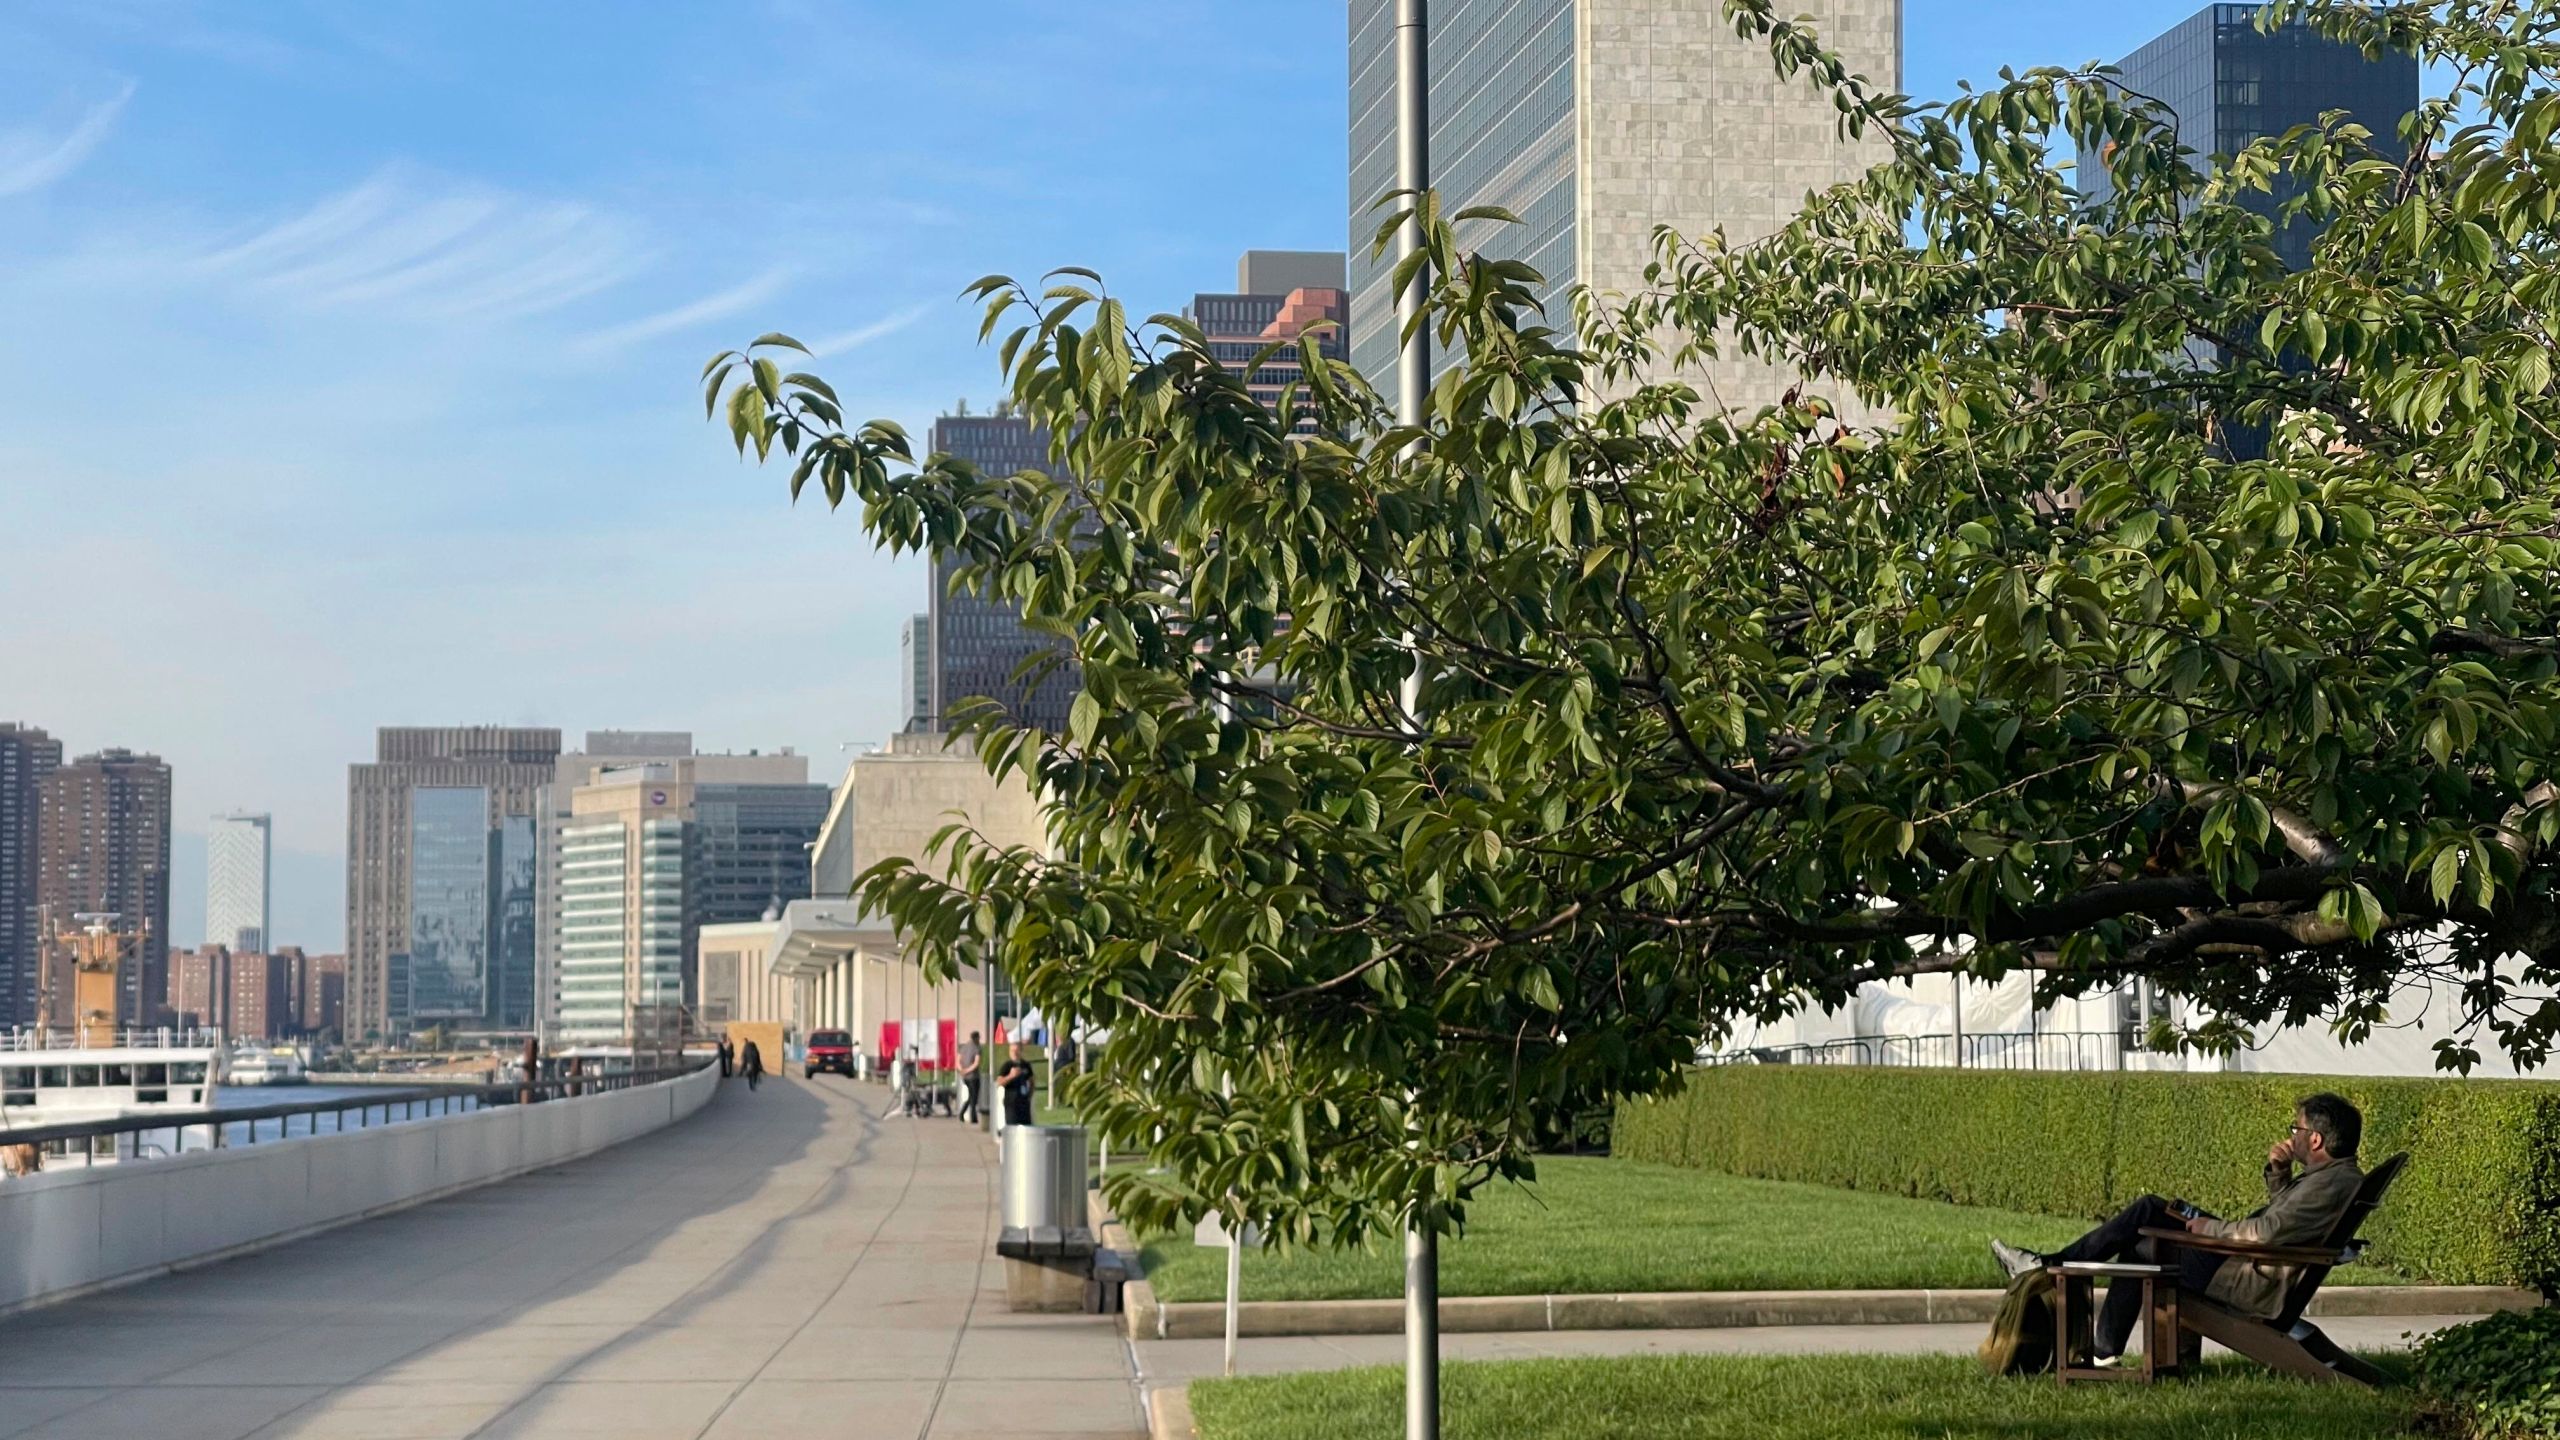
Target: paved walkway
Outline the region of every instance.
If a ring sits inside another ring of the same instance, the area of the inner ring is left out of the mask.
[[[1650,1354],[1973,1353],[1986,1327],[1970,1324],[1749,1327],[1675,1330],[1621,1330],[1443,1334],[1442,1351],[1445,1360],[1512,1360],[1552,1356],[1604,1356]],[[1401,1334],[1333,1337],[1264,1337],[1239,1340],[1238,1367],[1240,1374],[1270,1374],[1404,1363]],[[1222,1339],[1141,1341],[1134,1346],[1143,1383],[1150,1389],[1222,1374]],[[2348,1348],[2371,1349],[2398,1347],[2408,1333],[2422,1334],[2476,1317],[2340,1317],[2321,1320],[2323,1331]]]
[[[1121,1437],[1144,1434],[1123,1341],[1109,1319],[1011,1315],[991,1247],[996,1225],[993,1148],[951,1120],[878,1120],[886,1092],[822,1076],[817,1082],[775,1081],[753,1096],[734,1084],[679,1126],[574,1163],[231,1261],[0,1320],[0,1437],[28,1440],[492,1440],[509,1437],[700,1440],[704,1437]]]

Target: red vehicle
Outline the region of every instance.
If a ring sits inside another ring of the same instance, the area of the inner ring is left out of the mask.
[[[812,1031],[807,1045],[804,1063],[804,1080],[818,1073],[831,1070],[850,1078],[858,1078],[858,1062],[849,1031],[832,1029]]]

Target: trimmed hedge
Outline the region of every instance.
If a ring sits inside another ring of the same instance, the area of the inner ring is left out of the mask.
[[[1612,1146],[1619,1157],[1999,1208],[2098,1219],[2143,1192],[2183,1197],[2230,1216],[2264,1203],[2260,1168],[2302,1094],[2327,1089],[2350,1097],[2366,1116],[2362,1155],[2373,1160],[2406,1149],[2412,1160],[2365,1231],[2374,1261],[2435,1282],[2534,1285],[2560,1280],[2560,1085],[2530,1082],[2243,1074],[2067,1073],[1872,1067],[1731,1066],[1693,1071],[1672,1095],[1620,1106]]]

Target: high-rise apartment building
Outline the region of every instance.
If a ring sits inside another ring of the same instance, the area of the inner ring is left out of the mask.
[[[1012,603],[971,591],[953,592],[955,560],[936,556],[930,598],[930,627],[932,643],[931,723],[923,729],[944,730],[963,701],[983,697],[999,701],[1017,723],[1063,734],[1081,680],[1066,640],[1027,628]],[[1008,475],[1031,469],[1062,477],[1063,470],[1049,456],[1049,433],[1020,417],[1004,414],[977,416],[962,414],[937,418],[932,433],[931,448],[969,462],[988,475]],[[1025,675],[1027,663],[1048,662]]]
[[[297,947],[285,947],[274,953],[234,951],[214,942],[170,953],[165,1001],[173,1024],[183,1027],[220,1029],[228,1040],[263,1042],[285,1038],[303,1030],[301,1011],[307,974],[307,959]]]
[[[2119,83],[2135,95],[2157,100],[2175,115],[2179,141],[2203,163],[2317,120],[2327,111],[2344,111],[2372,132],[2377,149],[2397,162],[2407,155],[2397,125],[2419,102],[2419,65],[2414,53],[2388,51],[2369,58],[2354,46],[2325,38],[2300,18],[2266,33],[2258,28],[2259,5],[2219,3],[2206,6],[2118,62]],[[2298,190],[2287,177],[2280,177],[2270,193],[2243,192],[2239,203],[2279,224],[2276,247],[2293,269],[2307,266],[2318,229],[2306,223],[2283,224],[2280,209]],[[2080,184],[2095,197],[2111,189],[2103,163],[2084,153],[2079,162]]]
[[[153,1025],[164,1008],[169,947],[170,767],[157,756],[113,748],[54,766],[39,780],[38,905],[65,932],[81,913],[114,913],[139,937],[134,960],[119,976],[116,1023],[121,1026]]]
[[[559,877],[559,930],[555,1038],[564,1043],[614,1043],[655,1028],[641,1017],[695,1005],[697,937],[702,926],[755,920],[809,894],[809,847],[817,836],[831,797],[826,787],[808,782],[806,757],[784,754],[702,755],[600,767],[570,795],[570,818],[558,828],[553,868]]]
[[[1806,193],[1858,175],[1885,155],[1879,138],[1842,142],[1832,101],[1803,75],[1780,81],[1765,44],[1737,38],[1719,0],[1438,0],[1429,10],[1429,141],[1434,183],[1446,211],[1487,204],[1505,207],[1523,223],[1470,222],[1459,230],[1460,244],[1489,256],[1528,261],[1548,282],[1547,323],[1569,328],[1573,318],[1562,297],[1577,283],[1603,295],[1641,292],[1657,224],[1698,236],[1720,227],[1737,245],[1769,234],[1792,217]],[[1398,337],[1389,280],[1394,254],[1370,257],[1374,233],[1394,207],[1376,208],[1396,185],[1394,0],[1350,0],[1349,216],[1352,360],[1382,393],[1393,398]],[[1800,0],[1784,10],[1807,16],[1824,44],[1882,90],[1900,89],[1902,0]],[[1746,414],[1782,395],[1794,376],[1731,354],[1703,366],[1724,401]]]
[[[901,707],[898,729],[903,732],[920,732],[935,729],[932,708],[933,663],[932,638],[932,615],[915,614],[902,624],[900,642]]]
[[[36,993],[39,970],[39,809],[42,778],[62,761],[62,745],[41,729],[17,723],[0,723],[0,1029],[36,1023]]]
[[[165,1001],[172,1024],[189,1029],[221,1026],[228,1001],[228,975],[229,953],[226,947],[209,944],[190,949],[175,950],[170,953],[165,984]]]
[[[1275,352],[1260,366],[1249,369],[1255,356],[1276,342],[1295,340],[1315,325],[1329,322],[1334,326],[1318,341],[1323,354],[1338,360],[1348,353],[1345,256],[1339,252],[1248,251],[1239,262],[1237,292],[1196,294],[1186,315],[1202,330],[1212,352],[1222,365],[1246,379],[1250,391],[1267,405],[1277,407],[1285,387],[1303,380],[1302,359],[1294,347]]]
[[[232,813],[215,817],[207,836],[207,876],[205,942],[244,952],[265,952],[270,944],[271,866],[272,862],[271,817],[263,814]]]
[[[245,1041],[271,1041],[286,1038],[299,1028],[300,951],[234,953],[230,960],[227,1037]]]
[[[316,1035],[329,1031],[344,1031],[347,964],[344,954],[305,956],[300,1004],[300,1027],[306,1033]]]
[[[511,993],[530,1007],[534,993],[535,817],[541,792],[554,778],[561,742],[557,729],[497,727],[385,727],[377,732],[377,759],[349,766],[347,1039],[357,1043],[391,1038],[411,1031],[422,998],[440,1022],[508,1028],[502,1006]],[[468,916],[518,916],[521,923],[521,981],[509,977],[518,961],[503,939],[471,947]],[[484,886],[471,884],[471,829],[460,813],[475,792],[481,808],[477,832]],[[424,918],[412,912],[422,859],[430,904]],[[419,791],[452,792],[430,796],[422,826],[413,800]],[[509,877],[521,867],[521,898],[508,894]],[[467,1017],[459,1009],[473,995],[483,1009]],[[423,965],[412,952],[422,941],[431,948]],[[495,1021],[488,1010],[493,997],[502,1007]]]

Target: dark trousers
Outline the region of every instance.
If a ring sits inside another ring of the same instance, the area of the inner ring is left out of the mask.
[[[963,1099],[960,1116],[964,1121],[975,1121],[980,1113],[980,1097],[983,1077],[977,1074],[962,1076]]]
[[[2167,1200],[2155,1195],[2143,1195],[2094,1230],[2048,1257],[2054,1261],[2163,1264],[2157,1243],[2139,1233],[2144,1228],[2179,1228],[2183,1223],[2169,1212]],[[2138,1284],[2111,1283],[2094,1326],[2093,1350],[2102,1357],[2122,1354],[2139,1318],[2141,1288]],[[2176,1282],[2187,1291],[2202,1293],[2226,1258],[2180,1248],[2176,1250]]]
[[[1027,1126],[1033,1123],[1031,1096],[1026,1092],[1017,1093],[1009,1089],[1004,1098],[1004,1121],[1007,1126]]]

